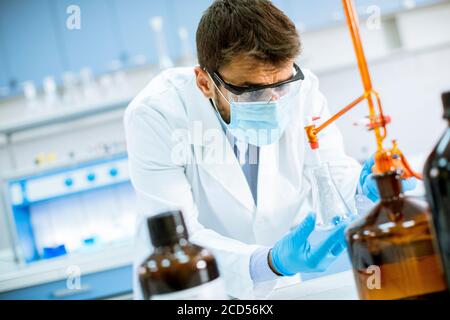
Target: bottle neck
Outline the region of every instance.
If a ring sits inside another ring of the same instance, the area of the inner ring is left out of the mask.
[[[385,174],[376,176],[373,176],[376,180],[381,199],[381,201],[394,201],[402,197],[403,197],[403,193],[401,181],[400,174],[395,172]]]

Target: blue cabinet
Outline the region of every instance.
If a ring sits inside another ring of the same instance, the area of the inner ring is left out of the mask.
[[[51,3],[55,18],[55,30],[58,36],[58,44],[64,58],[64,63],[65,71],[72,71],[77,72],[84,67],[88,67],[96,74],[102,73],[110,70],[113,61],[120,59],[123,48],[119,40],[117,26],[114,22],[115,11],[111,1],[103,0],[52,0]],[[80,29],[68,29],[66,23],[68,19],[72,13],[67,13],[67,8],[72,5],[79,6],[80,12]]]
[[[2,38],[0,33],[0,98],[1,98],[8,95],[9,93],[9,81],[10,75],[7,62],[5,58],[4,51],[4,46]]]
[[[160,15],[164,20],[164,34],[169,55],[175,61],[180,57],[182,48],[178,34],[179,27],[187,28],[191,48],[195,53],[195,35],[198,23],[205,9],[211,4],[212,0],[44,0],[37,1],[25,0],[0,0],[0,98],[7,91],[3,88],[12,85],[12,92],[18,90],[22,82],[32,80],[40,87],[45,76],[54,76],[58,82],[65,71],[77,72],[84,67],[89,67],[97,75],[121,65],[116,62],[121,61],[123,66],[130,66],[137,62],[136,57],[145,57],[147,63],[158,64],[158,54],[154,34],[149,25],[149,18]],[[343,22],[344,16],[341,0],[273,0],[274,4],[282,10],[297,24],[311,30],[331,25],[338,21]],[[374,5],[380,7],[382,15],[404,10],[403,0],[354,0],[361,17],[368,15],[367,8]],[[68,7],[74,5],[80,7],[81,29],[68,30],[66,23],[71,14],[67,12]],[[444,0],[414,0],[415,4],[419,6],[442,2]]]
[[[49,76],[59,77],[62,71],[62,61],[58,47],[53,21],[52,13],[50,9],[50,3],[46,1],[8,0],[2,0],[0,3],[0,32],[2,61],[7,63],[10,79],[5,81],[10,82],[18,87],[24,81],[31,80],[40,85],[44,77]],[[2,70],[7,67],[0,64]],[[6,80],[2,77],[2,83]]]

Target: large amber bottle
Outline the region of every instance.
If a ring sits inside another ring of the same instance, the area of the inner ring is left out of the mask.
[[[444,118],[448,121],[448,126],[442,137],[435,148],[430,155],[425,165],[424,172],[424,179],[427,192],[427,198],[432,208],[433,218],[444,266],[446,271],[447,281],[447,285],[450,286],[450,92],[442,94],[442,99],[444,107]]]
[[[380,194],[381,200],[368,214],[351,225],[346,231],[346,235],[355,278],[360,298],[369,300],[392,299],[448,298],[448,294],[441,262],[434,240],[434,231],[429,210],[426,204],[404,196],[401,188],[400,172],[392,172],[375,177]]]

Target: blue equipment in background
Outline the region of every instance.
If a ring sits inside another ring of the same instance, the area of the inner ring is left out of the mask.
[[[5,177],[2,184],[9,215],[10,225],[18,268],[31,268],[38,263],[50,265],[53,260],[90,256],[95,263],[101,264],[101,261],[95,261],[97,255],[104,260],[103,251],[116,247],[120,248],[131,244],[133,239],[136,213],[134,191],[131,185],[128,172],[128,163],[126,153],[64,167],[49,169],[39,169],[35,172],[13,177]],[[86,275],[83,279],[89,279],[89,290],[75,291],[56,295],[49,287],[56,286],[59,293],[66,280],[59,280],[6,292],[0,293],[0,299],[45,299],[98,298],[131,292],[131,259],[126,265],[119,268],[105,269]],[[109,279],[108,271],[119,275],[124,278],[104,282],[98,279]],[[132,255],[131,245],[128,251]],[[102,288],[95,287],[101,283]],[[101,294],[95,292],[106,292]]]

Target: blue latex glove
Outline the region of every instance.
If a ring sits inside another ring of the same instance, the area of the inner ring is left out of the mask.
[[[344,223],[336,227],[336,229],[330,232],[327,238],[318,245],[313,247],[309,243],[308,238],[315,228],[316,216],[314,213],[310,213],[302,222],[299,226],[281,239],[275,245],[272,249],[271,260],[273,266],[277,272],[285,276],[291,276],[300,272],[304,273],[311,272],[323,272],[346,248],[344,235],[344,231],[348,224]]]
[[[380,197],[376,183],[375,179],[373,179],[372,168],[375,162],[373,155],[372,157],[365,162],[361,172],[359,181],[363,192],[371,201],[376,202],[380,199]],[[417,184],[417,179],[413,177],[402,181],[402,185],[403,191],[410,191],[415,189]]]

